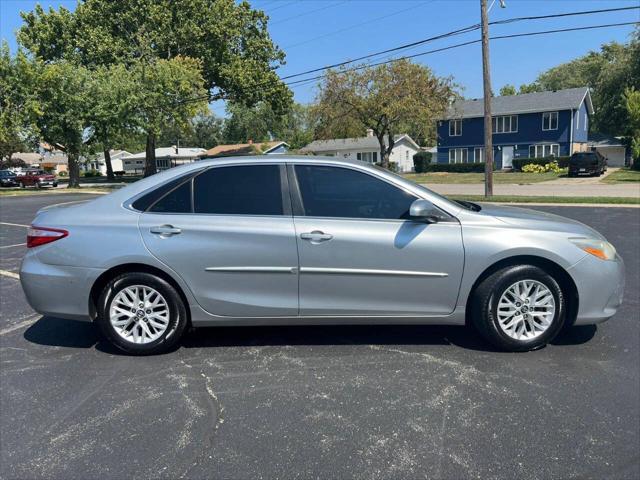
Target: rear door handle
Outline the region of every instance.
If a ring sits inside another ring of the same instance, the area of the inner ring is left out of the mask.
[[[300,234],[300,238],[304,240],[308,240],[312,243],[319,243],[331,240],[334,236],[330,234],[326,234],[323,232],[318,230],[314,230],[314,231]]]
[[[168,237],[174,235],[180,234],[183,231],[179,228],[174,227],[171,225],[163,225],[150,228],[150,233],[154,234],[158,234],[164,237]]]

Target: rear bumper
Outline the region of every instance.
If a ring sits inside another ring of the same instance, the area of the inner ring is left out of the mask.
[[[28,251],[24,258],[20,270],[20,279],[23,290],[30,305],[35,311],[43,315],[69,319],[90,321],[89,306],[89,296],[91,287],[99,276],[105,270],[92,268],[43,264],[38,258],[36,251]]]
[[[607,320],[616,313],[623,300],[625,281],[625,268],[621,257],[617,256],[615,261],[603,261],[591,255],[587,255],[568,270],[574,281],[578,290],[579,300],[579,307],[575,325],[596,324]]]

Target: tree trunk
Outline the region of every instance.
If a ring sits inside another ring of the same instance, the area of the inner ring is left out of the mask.
[[[155,135],[151,133],[147,133],[146,151],[145,162],[144,177],[147,177],[157,173],[155,151]]]
[[[107,181],[114,181],[115,178],[112,166],[109,148],[105,148],[103,154],[104,152],[104,157],[106,168],[107,177]]]
[[[68,160],[68,171],[69,177],[68,188],[80,188],[80,177],[79,158],[79,154],[76,152],[68,150],[67,152]]]
[[[378,140],[380,149],[380,166],[383,168],[388,169],[389,163],[389,154],[387,153],[387,149],[384,140],[384,133],[376,135]]]

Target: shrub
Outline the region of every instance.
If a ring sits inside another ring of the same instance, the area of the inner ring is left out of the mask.
[[[542,165],[535,163],[526,164],[522,168],[522,172],[529,173],[541,173],[550,172],[559,173],[564,170],[560,167],[557,161],[553,161]]]
[[[66,177],[68,175],[67,171],[60,171],[58,174],[58,176],[62,177]]]
[[[398,172],[398,166],[397,162],[389,162],[388,170],[392,172]],[[381,161],[374,164],[379,167],[382,167]]]
[[[113,171],[114,175],[119,176],[123,176],[125,175],[125,171],[123,170],[119,170],[121,171]]]
[[[513,169],[519,171],[523,171],[523,166],[531,164],[539,165],[543,166],[552,162],[557,162],[560,168],[564,168],[568,167],[570,157],[566,156],[561,157],[557,157],[535,158],[519,158],[513,159]]]
[[[445,163],[435,163],[433,164],[428,164],[424,165],[424,171],[419,173],[438,172],[465,173],[483,173],[485,170],[485,163],[457,163],[453,164]]]
[[[102,173],[100,171],[93,169],[94,170],[89,170],[85,172],[84,173],[84,177],[98,177],[102,176]]]
[[[417,152],[413,157],[414,169],[415,173],[425,173],[425,165],[429,165],[432,160],[432,152]]]

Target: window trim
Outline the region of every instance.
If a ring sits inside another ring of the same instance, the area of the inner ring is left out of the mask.
[[[293,218],[298,217],[312,219],[327,219],[345,221],[386,222],[403,223],[413,221],[410,219],[394,219],[374,218],[352,217],[312,216],[305,214],[300,188],[295,169],[296,166],[314,166],[335,168],[351,170],[366,175],[383,182],[412,196],[418,199],[425,199],[425,198],[406,188],[384,178],[362,169],[357,168],[347,164],[343,165],[339,165],[323,163],[305,163],[293,162],[287,164],[287,169],[291,198],[293,209]],[[457,221],[457,219],[430,200],[426,199],[431,202],[433,206],[439,210],[443,216],[441,222]]]
[[[462,119],[450,119],[449,122],[449,136],[451,137],[455,137],[462,136]],[[459,133],[456,133],[456,128],[455,126],[458,122],[460,127],[459,129]],[[453,124],[453,135],[452,132],[451,134],[452,130],[451,128]]]
[[[557,158],[560,156],[560,143],[540,143],[534,144],[529,145],[529,158],[541,158],[541,159],[554,157]],[[552,153],[546,156],[544,154],[544,147],[549,147],[552,152],[553,147],[557,147],[558,154],[556,156]],[[542,156],[536,156],[536,150],[539,146],[543,149]],[[534,153],[533,157],[531,155],[531,148],[534,148]]]
[[[542,115],[542,131],[554,131],[559,129],[559,111],[549,111],[547,112],[543,112]],[[556,124],[555,128],[551,128],[552,123],[551,119],[553,114],[555,114],[556,120]],[[545,128],[545,116],[549,114],[549,128]]]
[[[135,209],[131,206],[137,199],[170,182],[176,179],[174,177],[160,184],[156,185],[133,197],[124,204],[125,207],[137,212],[145,214],[162,215],[188,215],[205,216],[242,217],[257,217],[266,218],[270,217],[275,218],[292,217],[293,213],[286,169],[286,165],[282,163],[259,163],[245,163],[218,165],[214,165],[198,169],[185,175],[185,179],[173,188],[161,196],[143,211]],[[236,167],[267,166],[267,165],[278,167],[280,175],[280,187],[283,212],[281,215],[249,214],[205,213],[199,213],[195,212],[195,189],[194,181],[196,177],[212,169]],[[153,206],[186,182],[191,182],[191,212],[151,212],[150,210]]]
[[[449,162],[447,163],[451,164],[455,164],[459,163],[461,164],[465,163],[469,163],[468,156],[468,148],[460,147],[449,148],[448,158]],[[451,162],[451,152],[454,151],[466,151],[466,157],[467,157],[466,161],[462,161],[462,157],[460,162],[456,162],[455,159],[455,153],[454,156],[454,162]]]
[[[474,147],[473,159],[473,163],[482,163],[485,161],[484,148],[485,147]],[[480,153],[480,157],[479,161],[476,161],[476,152],[479,151]]]

